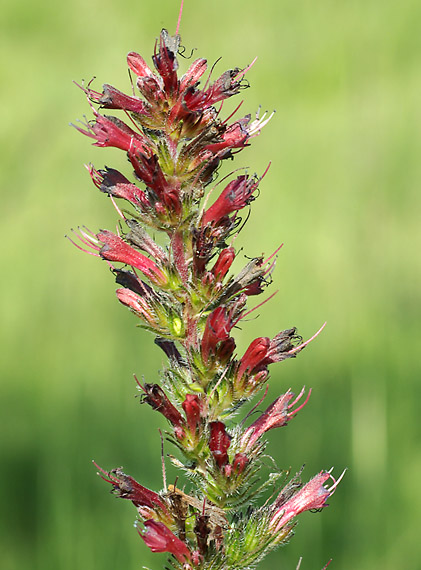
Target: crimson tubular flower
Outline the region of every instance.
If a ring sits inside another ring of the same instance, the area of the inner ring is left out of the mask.
[[[278,427],[286,426],[289,421],[306,405],[312,391],[310,390],[306,399],[300,406],[293,410],[289,411],[300,399],[304,392],[304,387],[297,398],[290,404],[290,400],[294,398],[294,394],[289,390],[284,394],[275,400],[257,420],[246,429],[242,436],[241,441],[242,445],[244,445],[245,451],[251,449],[256,442],[265,432]]]
[[[246,305],[270,285],[278,249],[266,261],[260,253],[248,260],[238,274],[231,274],[237,254],[233,242],[257,195],[263,177],[244,172],[228,174],[229,181],[218,195],[212,186],[221,163],[246,147],[273,115],[221,120],[221,103],[249,86],[244,77],[249,68],[227,70],[212,82],[206,59],[197,58],[183,74],[179,74],[180,35],[162,31],[156,43],[150,67],[139,53],[129,52],[126,63],[134,75],[136,92],[128,95],[106,83],[100,93],[89,84],[82,87],[93,110],[94,120],[76,128],[97,146],[124,150],[132,173],[124,173],[108,166],[98,169],[91,165],[87,166],[93,184],[112,201],[120,220],[117,233],[102,229],[96,235],[81,226],[75,246],[106,261],[117,283],[117,299],[137,316],[142,327],[155,335],[155,341],[168,359],[159,382],[138,382],[141,400],[168,420],[166,439],[176,447],[179,456],[168,455],[175,466],[182,469],[191,483],[190,494],[171,485],[158,492],[150,491],[120,469],[98,470],[119,497],[130,500],[136,508],[139,534],[152,552],[168,552],[174,570],[237,570],[254,568],[267,552],[289,538],[293,518],[306,510],[323,508],[337,486],[330,472],[322,471],[302,488],[296,477],[279,492],[273,504],[256,505],[257,497],[267,490],[271,493],[283,471],[259,475],[269,462],[263,435],[269,430],[286,425],[308,401],[300,402],[304,389],[296,399],[290,389],[278,398],[246,429],[234,419],[243,404],[259,393],[269,377],[268,366],[296,356],[312,339],[304,343],[294,327],[283,330],[273,338],[257,337],[239,359],[235,353],[234,330],[253,311]],[[121,114],[117,117],[100,112],[105,109]],[[329,488],[324,485],[329,478],[334,482]],[[122,199],[129,210],[119,208]]]
[[[312,479],[298,491],[293,494],[290,498],[286,499],[283,490],[279,495],[273,506],[273,514],[270,523],[276,533],[292,519],[302,512],[308,510],[317,509],[321,509],[327,506],[326,500],[333,494],[343,476],[344,471],[337,481],[334,479],[330,472],[322,471]],[[323,484],[330,479],[334,482],[329,489]]]
[[[144,533],[138,531],[141,537],[152,552],[168,552],[174,555],[180,563],[184,564],[191,558],[191,554],[185,543],[175,536],[162,522],[151,520],[146,520],[144,523],[146,530]]]

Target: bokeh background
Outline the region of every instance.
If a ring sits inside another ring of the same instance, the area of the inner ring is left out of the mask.
[[[325,332],[298,358],[272,367],[271,398],[290,387],[298,392],[303,384],[314,389],[310,403],[288,427],[270,434],[269,450],[280,466],[297,470],[305,462],[304,478],[334,464],[336,475],[348,466],[346,477],[322,514],[303,513],[291,544],[271,554],[260,567],[292,570],[303,555],[302,570],[318,570],[332,557],[334,570],[421,569],[420,524],[420,321],[421,45],[420,38],[421,4],[414,0],[356,0],[352,2],[293,0],[186,0],[181,29],[184,46],[212,62],[222,57],[215,73],[259,59],[248,75],[252,88],[244,92],[244,112],[255,112],[258,106],[278,112],[262,134],[227,167],[246,165],[260,174],[273,161],[247,225],[236,242],[248,256],[271,252],[284,241],[273,280],[280,293],[236,334],[240,354],[255,336],[270,336],[295,324],[306,338],[327,321]],[[90,463],[93,458],[107,469],[121,465],[142,483],[157,490],[162,487],[158,428],[166,425],[148,408],[139,406],[132,374],[155,382],[164,357],[147,333],[136,328],[136,319],[115,301],[113,281],[104,262],[79,252],[62,236],[80,223],[94,229],[115,227],[116,215],[109,201],[93,187],[82,163],[128,168],[121,151],[95,148],[67,124],[91,113],[82,92],[71,83],[96,76],[98,89],[106,82],[129,91],[125,54],[134,49],[149,59],[161,27],[175,31],[179,0],[132,1],[90,0],[51,1],[5,0],[0,21],[1,68],[0,143],[2,286],[1,296],[1,470],[0,553],[2,570],[160,569],[167,557],[150,554],[132,526],[135,514],[130,504],[113,499]]]

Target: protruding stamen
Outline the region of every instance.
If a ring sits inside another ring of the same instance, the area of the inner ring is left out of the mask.
[[[183,0],[181,0],[181,3],[179,13],[176,30],[176,35],[180,34],[179,33],[179,30],[181,22],[181,20],[183,9]]]
[[[237,325],[239,321],[243,319],[250,314],[259,308],[274,297],[279,291],[280,290],[276,290],[275,292],[266,299],[245,313],[243,314],[234,322],[233,327]]]
[[[313,340],[318,336],[325,327],[327,323],[326,321],[319,330],[309,339],[303,343],[287,352],[286,354],[293,354],[301,350]]]

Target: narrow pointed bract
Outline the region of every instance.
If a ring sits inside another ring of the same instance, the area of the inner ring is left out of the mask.
[[[146,403],[168,422],[165,437],[177,449],[177,456],[169,455],[175,466],[182,469],[190,483],[188,490],[170,485],[159,492],[149,490],[119,468],[108,472],[98,467],[100,474],[118,497],[131,500],[136,510],[138,533],[152,552],[168,552],[173,567],[180,570],[237,570],[254,568],[266,553],[291,537],[294,518],[304,511],[324,508],[337,485],[329,471],[322,471],[302,487],[299,475],[274,492],[285,471],[259,474],[271,461],[265,450],[265,432],[288,424],[308,401],[303,390],[296,399],[291,389],[281,395],[247,427],[234,419],[243,405],[267,386],[270,365],[296,356],[314,337],[304,342],[294,326],[285,329],[272,338],[261,335],[252,341],[241,357],[236,352],[235,332],[275,294],[263,296],[265,300],[251,308],[247,306],[271,284],[278,248],[266,261],[257,244],[252,257],[246,257],[238,274],[231,271],[239,259],[237,235],[250,213],[269,165],[261,177],[242,171],[229,174],[221,185],[217,180],[219,166],[249,145],[273,115],[221,118],[221,103],[249,86],[244,77],[250,66],[230,69],[211,78],[206,59],[196,58],[183,73],[180,69],[187,61],[178,59],[182,38],[162,30],[149,63],[135,51],[129,53],[126,60],[135,86],[130,96],[106,83],[101,91],[94,90],[91,82],[82,88],[93,111],[94,119],[75,128],[91,139],[96,147],[112,147],[125,151],[128,167],[124,173],[108,166],[86,166],[94,185],[110,199],[119,216],[116,232],[103,229],[94,234],[82,226],[71,241],[80,249],[106,261],[117,283],[117,300],[134,313],[140,326],[152,333],[167,362],[159,382],[137,381],[141,403]],[[259,508],[258,497],[267,491],[269,495]],[[325,485],[330,478],[334,481],[330,488]]]

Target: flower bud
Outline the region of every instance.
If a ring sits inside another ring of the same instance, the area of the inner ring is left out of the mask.
[[[217,281],[222,281],[226,275],[230,268],[235,258],[235,251],[233,247],[229,247],[222,250],[212,270],[213,275]]]
[[[233,462],[232,463],[233,467],[233,471],[238,474],[242,473],[249,462],[249,460],[246,454],[244,453],[237,453],[234,458]]]
[[[225,307],[217,307],[208,317],[206,322],[205,329],[202,340],[202,344],[201,348],[203,361],[204,360],[207,364],[210,354],[215,354],[216,346],[218,342],[228,340],[230,331],[233,325],[232,319],[231,318]]]
[[[187,423],[192,434],[195,434],[198,428],[201,423],[201,402],[197,394],[186,394],[186,398],[182,404],[183,409],[186,415]]]
[[[191,554],[186,544],[179,539],[175,534],[170,531],[168,527],[161,522],[152,520],[146,520],[144,523],[146,529],[144,533],[138,531],[141,537],[152,552],[168,552],[174,555],[182,565],[191,559]]]
[[[263,361],[266,356],[268,350],[270,345],[270,339],[266,337],[260,337],[252,341],[241,360],[240,359],[240,363],[237,374],[239,381],[246,372],[250,375],[252,374],[253,370],[257,368]]]
[[[214,458],[216,463],[220,468],[228,463],[228,456],[227,451],[230,445],[231,437],[227,434],[224,423],[219,421],[215,421],[210,423],[210,431],[209,448]]]

